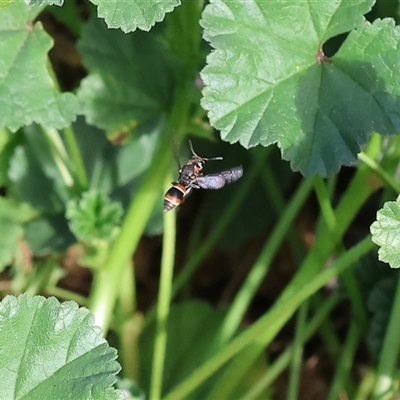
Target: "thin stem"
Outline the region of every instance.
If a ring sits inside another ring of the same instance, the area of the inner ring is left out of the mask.
[[[278,249],[281,242],[289,230],[290,226],[302,205],[312,189],[313,179],[304,179],[299,186],[295,194],[286,208],[279,221],[250,271],[231,305],[218,333],[215,338],[213,349],[218,349],[221,345],[229,340],[237,330],[248,307],[268,269]]]
[[[392,188],[396,193],[400,193],[400,186],[399,182],[388,173],[372,158],[367,154],[361,151],[358,155],[359,160],[371,169],[384,183]]]
[[[295,337],[293,344],[292,361],[290,370],[289,381],[289,385],[287,399],[290,400],[294,400],[298,399],[298,395],[300,379],[301,373],[305,339],[306,337],[306,329],[307,317],[309,306],[309,301],[305,301],[300,307],[297,317]]]
[[[74,132],[71,126],[62,129],[68,146],[70,157],[74,166],[77,180],[80,190],[82,191],[87,189],[89,184],[88,179],[81,152],[78,145]]]
[[[255,359],[259,354],[259,348],[264,348],[288,320],[303,301],[323,286],[331,279],[354,263],[357,259],[371,250],[374,246],[369,237],[367,237],[348,251],[348,252],[331,264],[330,268],[314,275],[310,280],[295,291],[291,291],[280,301],[275,304],[268,313],[263,316],[246,330],[235,338],[229,343],[217,354],[206,361],[203,365],[198,368],[185,380],[164,397],[164,400],[179,400],[184,398],[229,360],[251,344],[257,345],[254,351]],[[247,370],[249,364],[245,362],[245,369]],[[238,383],[237,379],[234,383]]]
[[[285,349],[275,361],[272,365],[268,366],[268,371],[258,380],[256,384],[251,387],[247,393],[243,395],[244,396],[238,400],[252,400],[259,397],[268,386],[272,384],[277,377],[286,369],[289,364],[292,355],[294,351],[294,343],[286,347]],[[336,291],[329,297],[320,303],[317,311],[311,319],[306,327],[303,345],[307,341],[324,322],[330,313],[337,304],[340,299]]]
[[[246,197],[262,165],[265,161],[265,157],[258,157],[251,167],[251,169],[246,173],[246,177],[242,182],[241,186],[232,200],[231,200],[210,234],[203,243],[191,257],[186,264],[174,283],[173,290],[173,297],[183,287],[192,275],[197,267],[215,244],[225,230]]]
[[[257,175],[265,160],[265,157],[258,157],[246,174],[241,186],[234,197],[230,202],[224,212],[221,216],[210,234],[191,256],[174,282],[172,290],[172,297],[174,298],[182,287],[186,284],[194,272],[225,230],[246,197]],[[154,309],[151,309],[146,316],[145,325],[144,330],[154,318]]]
[[[399,356],[400,344],[400,279],[397,279],[397,283],[395,295],[393,300],[392,307],[390,314],[390,318],[387,327],[379,360],[377,378],[373,393],[373,399],[379,400],[392,398],[395,380],[394,375]]]
[[[176,229],[176,213],[169,212],[164,215],[164,230],[160,281],[157,311],[157,316],[156,335],[154,347],[150,391],[149,399],[154,400],[161,399],[163,376],[165,358],[167,341],[167,324],[170,307],[175,251]],[[166,191],[169,188],[171,179],[169,174],[166,180]]]
[[[337,363],[336,371],[334,379],[331,388],[328,399],[333,400],[339,399],[343,394],[348,383],[351,375],[351,368],[353,364],[355,353],[357,349],[359,343],[360,337],[360,329],[356,322],[352,322],[348,331],[348,333],[342,353]],[[348,398],[353,398],[351,394],[348,393]]]

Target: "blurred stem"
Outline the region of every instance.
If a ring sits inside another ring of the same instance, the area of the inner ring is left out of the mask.
[[[87,306],[87,299],[85,296],[77,294],[76,292],[71,291],[64,289],[61,288],[57,286],[51,285],[52,286],[47,286],[46,291],[47,294],[53,296],[57,297],[60,299],[71,300],[76,302],[80,305],[83,306]]]
[[[164,400],[178,400],[183,399],[229,360],[250,345],[253,353],[253,357],[245,362],[235,359],[237,363],[233,362],[239,374],[248,371],[249,361],[253,361],[255,356],[259,354],[272,339],[292,315],[302,302],[322,287],[332,278],[347,268],[364,254],[371,250],[374,246],[369,236],[352,248],[341,257],[331,264],[330,268],[314,275],[306,282],[289,293],[272,307],[269,312],[263,316],[243,332],[236,337],[229,343],[223,347],[219,353],[211,357],[203,364],[199,367],[186,379],[178,385],[164,397]],[[214,387],[218,387],[221,382],[230,382],[225,380],[227,374],[223,373],[222,379],[218,379]],[[223,397],[218,399],[232,398],[231,393],[225,391]],[[235,381],[228,385],[226,389],[239,383],[236,376]],[[232,372],[231,364],[227,369],[228,374]],[[238,370],[238,365],[239,361],[241,363]]]
[[[264,183],[264,190],[271,200],[272,204],[275,209],[276,215],[280,218],[285,211],[286,207],[286,200],[281,190],[281,186],[280,182],[276,178],[272,170],[268,169],[261,175]],[[305,250],[297,230],[289,229],[286,233],[286,237],[291,247],[291,249],[295,263],[298,265],[305,256]],[[275,188],[272,191],[271,188]]]
[[[197,250],[197,251],[192,254],[174,283],[173,290],[174,297],[180,289],[187,283],[197,267],[209,252],[211,248],[215,245],[217,241],[225,230],[246,197],[256,177],[265,161],[265,155],[259,155],[253,163],[249,171],[245,171],[246,177],[242,180],[240,188],[236,191],[236,195],[231,200],[211,232]]]
[[[124,376],[133,380],[138,381],[139,377],[139,365],[138,342],[143,320],[142,314],[136,313],[137,303],[135,281],[135,269],[133,263],[130,263],[128,268],[125,269],[123,279],[124,283],[122,287],[118,298],[119,302],[119,307],[117,307],[115,316],[116,320],[115,329],[117,331],[120,341],[119,357]]]
[[[186,284],[196,269],[197,267],[206,256],[225,230],[246,197],[257,175],[265,162],[265,155],[260,154],[253,163],[249,171],[245,172],[246,176],[241,182],[240,188],[236,191],[236,195],[231,200],[220,218],[215,225],[209,236],[205,240],[191,256],[185,265],[183,269],[174,282],[172,290],[172,297],[174,298],[182,287]],[[146,326],[154,319],[154,309],[151,309],[146,317],[145,326]]]
[[[301,375],[302,365],[302,361],[304,349],[304,345],[307,334],[307,317],[309,306],[309,299],[300,306],[297,317],[295,334],[294,343],[293,341],[292,361],[290,369],[289,380],[289,384],[287,398],[289,400],[294,400],[298,399],[299,384]]]
[[[266,274],[281,242],[287,233],[295,217],[312,189],[313,180],[310,177],[302,180],[290,202],[264,246],[258,258],[252,267],[230,307],[228,312],[223,321],[220,329],[214,340],[212,348],[214,352],[217,349],[224,343],[231,339],[237,330],[249,305]]]
[[[377,188],[370,180],[370,170],[361,163],[335,211],[335,217],[337,221],[335,230],[332,234],[327,226],[322,221],[318,228],[313,246],[294,277],[274,305],[257,323],[263,324],[263,330],[256,332],[254,325],[247,330],[253,329],[254,337],[245,344],[249,346],[245,359],[239,364],[234,362],[229,365],[215,384],[215,388],[222,387],[225,394],[232,395],[236,385],[265,348],[288,320],[299,305],[293,299],[308,286],[310,282],[314,281],[316,276],[324,276],[324,272],[319,272],[328,258],[335,249],[358,212],[368,198]],[[361,250],[356,258],[352,259],[353,263],[373,247],[369,237],[362,241],[337,259],[330,267],[344,261],[356,250]],[[188,382],[192,384],[203,375],[203,379],[209,376],[209,371],[214,369],[214,364],[222,358],[221,352],[203,365],[208,368],[207,372],[201,367],[180,386],[185,386],[187,391]],[[380,152],[380,142],[372,135],[367,151],[370,157],[376,157]],[[239,352],[244,348],[231,348],[238,342],[239,336],[226,347],[232,352],[225,361]],[[240,337],[245,337],[246,331]],[[248,357],[251,352],[253,357]]]
[[[264,392],[267,387],[271,385],[274,381],[287,367],[294,351],[294,342],[284,350],[272,365],[268,366],[268,370],[251,388],[244,396],[238,400],[252,400],[258,398]],[[321,302],[315,314],[310,320],[305,329],[305,336],[304,334],[302,345],[307,341],[324,322],[328,317],[330,313],[337,304],[339,299],[339,295],[335,292],[327,299]]]
[[[328,228],[332,231],[334,230],[336,224],[336,220],[334,210],[331,204],[329,191],[322,177],[318,176],[314,176],[314,187],[317,197],[322,216]]]
[[[357,391],[354,396],[354,400],[369,400],[371,397],[371,395],[373,388],[375,380],[375,375],[374,371],[370,369],[370,370],[367,371],[357,389]]]
[[[373,393],[373,399],[376,400],[392,399],[394,395],[395,383],[398,380],[394,377],[399,356],[400,344],[400,280],[398,277],[396,290],[388,323],[379,359],[377,377]]]
[[[69,150],[70,157],[74,166],[76,176],[80,191],[83,191],[87,189],[89,184],[87,176],[86,171],[80,150],[75,136],[75,133],[71,126],[63,129],[63,131]]]
[[[109,326],[116,300],[118,296],[125,268],[129,268],[130,262],[129,262],[143,232],[161,188],[167,171],[171,162],[171,157],[169,149],[169,139],[167,135],[163,134],[160,139],[151,164],[145,175],[137,192],[130,205],[118,236],[112,245],[109,256],[104,267],[95,273],[93,282],[93,286],[89,300],[90,307],[95,316],[96,325],[100,326],[106,332]]]
[[[52,128],[45,128],[41,126],[40,127],[49,146],[51,151],[52,157],[66,186],[69,188],[73,187],[74,181],[72,171],[72,164],[65,149],[62,141],[57,130]]]
[[[329,319],[325,319],[319,327],[319,333],[321,337],[325,344],[325,347],[333,360],[336,360],[341,350],[341,343],[337,336],[335,331]],[[317,292],[311,299],[311,304],[314,311],[318,312],[322,300],[322,296]]]
[[[399,182],[388,173],[387,174],[386,170],[367,154],[363,152],[358,154],[359,160],[371,169],[386,185],[391,187],[396,193],[400,193],[400,186]]]
[[[350,326],[348,332],[344,347],[341,356],[337,363],[335,371],[335,376],[331,388],[328,399],[333,400],[340,399],[345,392],[346,384],[348,383],[351,376],[351,369],[353,364],[355,353],[357,349],[359,343],[360,335],[360,329],[358,326],[357,322],[353,321]],[[352,393],[347,393],[348,398],[353,398]]]
[[[96,323],[104,330],[108,329],[119,290],[122,283],[123,271],[128,267],[130,258],[135,250],[157,199],[165,181],[165,177],[169,170],[172,163],[171,146],[171,138],[165,133],[173,131],[178,139],[183,139],[186,130],[191,104],[188,100],[193,86],[194,79],[198,69],[192,52],[199,53],[199,47],[187,46],[183,42],[189,39],[193,45],[193,35],[197,37],[198,44],[200,41],[200,27],[193,30],[190,37],[183,35],[179,29],[171,29],[169,35],[169,43],[180,43],[182,49],[190,49],[190,54],[184,51],[177,53],[182,63],[182,68],[174,95],[173,105],[164,134],[161,135],[150,166],[143,178],[135,196],[132,200],[122,225],[120,233],[111,247],[109,256],[103,269],[97,272],[94,277],[93,286],[90,296],[90,307],[94,314]],[[167,23],[173,26],[179,23],[174,18],[180,18],[180,13],[195,13],[200,14],[200,9],[194,8],[190,1],[184,1],[181,6],[173,13],[168,14],[172,20]]]
[[[169,212],[164,215],[164,229],[162,253],[161,266],[161,271],[157,309],[156,337],[155,338],[150,388],[150,400],[156,400],[161,399],[163,376],[167,342],[167,325],[171,299],[172,285],[175,254],[176,228],[176,213]],[[165,180],[165,191],[169,189],[172,178],[170,173]]]

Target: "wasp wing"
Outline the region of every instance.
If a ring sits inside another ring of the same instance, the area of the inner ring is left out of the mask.
[[[243,174],[243,166],[237,166],[239,167],[232,168],[228,170],[217,173],[205,175],[200,176],[195,179],[193,187],[196,187],[206,189],[219,189],[223,187],[227,184],[234,182],[241,178]]]

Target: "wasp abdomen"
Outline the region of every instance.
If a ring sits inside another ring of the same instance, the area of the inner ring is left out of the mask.
[[[164,199],[164,206],[163,211],[164,213],[169,211],[179,206],[182,202],[184,197],[187,193],[187,189],[182,185],[176,182],[174,182],[172,187],[166,192]]]

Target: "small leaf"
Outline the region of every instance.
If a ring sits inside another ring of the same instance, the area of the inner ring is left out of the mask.
[[[23,239],[24,232],[21,223],[26,221],[34,215],[34,211],[26,204],[19,204],[1,196],[0,198],[0,272],[8,265],[10,264],[17,250],[19,240]]]
[[[112,388],[120,368],[116,358],[116,350],[110,347],[103,338],[100,328],[94,326],[94,318],[86,308],[78,308],[76,303],[69,301],[61,304],[54,298],[45,299],[44,297],[25,294],[18,297],[6,296],[0,304],[0,373],[2,377],[0,381],[0,392],[3,399],[37,399],[70,400],[83,399],[87,400],[122,399],[122,393]]]
[[[8,265],[10,264],[14,256],[17,249],[18,242],[23,236],[23,231],[22,226],[18,223],[5,218],[0,218],[0,272]]]
[[[98,16],[104,18],[109,28],[119,28],[125,33],[134,31],[138,28],[147,31],[157,22],[159,22],[163,20],[166,13],[171,12],[174,8],[180,4],[180,0],[149,0],[145,1],[141,0],[116,0],[112,1],[106,0],[91,0],[92,3],[98,6]]]
[[[379,260],[388,263],[393,268],[400,268],[400,195],[396,201],[397,202],[391,201],[385,203],[382,209],[377,212],[377,220],[371,225],[370,229],[372,236],[372,241],[379,246],[378,255]]]
[[[96,240],[110,240],[115,229],[122,215],[122,206],[118,203],[112,202],[103,195],[93,191],[83,193],[82,197],[79,201],[75,200],[71,200],[67,205],[67,209],[66,214],[68,219],[70,219],[70,226],[72,231],[79,240],[89,243]]]
[[[47,54],[52,46],[52,39],[43,29],[41,23],[32,23],[36,14],[21,2],[17,2],[4,8],[0,8],[0,19],[2,23],[0,29],[0,127],[8,127],[14,131],[23,126],[36,122],[46,127],[62,128],[70,124],[75,118],[79,107],[77,99],[72,93],[59,93],[55,87],[52,79],[48,72],[48,64]]]
[[[317,173],[324,176],[337,172],[341,166],[354,163],[361,144],[365,143],[372,131],[388,134],[399,133],[400,127],[400,80],[398,72],[400,68],[400,31],[391,20],[378,20],[371,24],[364,20],[363,14],[369,11],[374,2],[364,0],[325,2],[306,1],[298,2],[287,0],[272,2],[253,0],[242,2],[211,0],[205,9],[201,23],[204,28],[204,36],[215,49],[208,57],[202,76],[205,84],[202,104],[207,110],[211,123],[221,131],[221,138],[232,143],[239,141],[246,148],[260,144],[264,146],[277,143],[284,159],[291,161],[291,168],[308,175]],[[328,39],[351,30],[340,50],[329,59],[325,57],[322,46]]]

